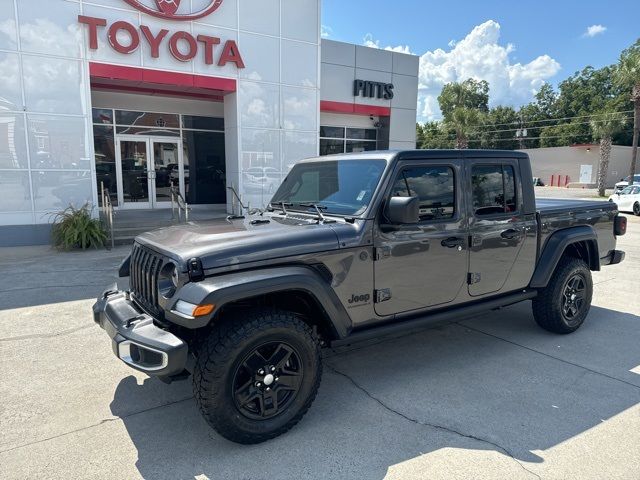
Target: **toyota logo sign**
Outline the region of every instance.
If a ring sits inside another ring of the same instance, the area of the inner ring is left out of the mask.
[[[157,10],[144,5],[138,0],[123,0],[128,4],[140,11],[147,14],[160,18],[172,20],[179,20],[186,21],[199,19],[209,15],[219,8],[221,5],[223,0],[210,0],[210,4],[199,11],[186,14],[176,14],[182,0],[154,0],[157,6]]]

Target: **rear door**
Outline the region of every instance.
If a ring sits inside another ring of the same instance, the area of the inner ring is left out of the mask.
[[[508,281],[527,237],[527,231],[530,227],[523,213],[522,190],[518,175],[519,167],[515,159],[502,158],[498,159],[481,158],[468,160],[466,164],[470,181],[468,192],[470,207],[469,229],[470,239],[468,290],[472,297],[520,287],[510,285]]]
[[[375,268],[375,285],[377,297],[375,308],[377,314],[383,316],[406,312],[439,305],[445,305],[453,301],[464,288],[467,272],[467,240],[468,234],[464,203],[463,184],[464,170],[461,160],[457,159],[430,160],[401,162],[396,168],[390,187],[386,194],[386,201],[392,196],[419,196],[421,220],[418,224],[385,226],[384,209],[378,216],[374,243],[376,255]]]

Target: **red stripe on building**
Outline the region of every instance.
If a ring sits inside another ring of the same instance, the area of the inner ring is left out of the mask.
[[[106,64],[91,62],[89,65],[91,78],[97,78],[115,80],[121,80],[133,82],[140,82],[140,87],[144,87],[144,84],[169,85],[188,88],[213,90],[226,93],[235,92],[237,88],[235,79],[224,78],[184,73],[170,72],[134,67]]]
[[[320,108],[322,112],[335,113],[341,113],[361,115],[390,116],[392,110],[388,107],[384,107],[351,103],[328,101],[320,101]]]

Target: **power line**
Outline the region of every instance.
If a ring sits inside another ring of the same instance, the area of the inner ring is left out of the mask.
[[[541,120],[537,120],[525,121],[524,123],[528,125],[532,124],[539,123],[553,122],[563,120],[570,120],[580,118],[591,118],[595,117],[612,115],[633,113],[634,111],[632,108],[631,110],[627,110],[595,114],[581,115],[565,117],[557,117]],[[520,121],[518,120],[512,122],[491,124],[483,124],[486,126],[494,127],[498,126],[513,125],[517,124]],[[441,123],[444,121],[438,120],[435,122]],[[483,126],[483,125],[479,124],[475,125],[476,126]],[[542,127],[531,127],[534,128],[544,128]],[[425,122],[423,125],[427,123]]]
[[[540,129],[552,127],[559,127],[567,125],[583,125],[591,123],[591,121],[586,121],[582,122],[566,122],[553,125],[530,126],[525,122],[525,129]],[[517,127],[519,128],[491,130],[477,130],[469,132],[466,136],[473,135],[479,135],[491,133],[502,133],[515,132],[521,129],[521,127]],[[453,139],[456,138],[455,133],[450,133],[442,132],[434,135],[429,133],[430,138],[440,137]],[[634,116],[627,116],[619,119],[623,120],[632,120]],[[525,140],[535,138],[537,137],[525,137]],[[588,116],[571,117],[574,118],[584,118]],[[513,123],[503,125],[515,125]],[[578,135],[586,135],[584,134],[575,134]],[[619,114],[624,112],[616,112]],[[571,118],[570,116],[565,118]],[[516,140],[515,136],[513,140]],[[551,138],[550,136],[545,138]],[[510,140],[509,138],[504,140]]]

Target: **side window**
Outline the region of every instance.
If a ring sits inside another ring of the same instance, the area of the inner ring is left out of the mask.
[[[474,212],[476,216],[482,216],[495,214],[515,212],[517,209],[517,204],[515,178],[515,173],[513,167],[509,165],[477,165],[472,168],[472,191]]]
[[[436,220],[452,218],[455,214],[455,180],[453,168],[445,166],[431,166],[427,167],[414,167],[403,169],[392,186],[391,196],[417,196],[420,200],[420,220]]]

